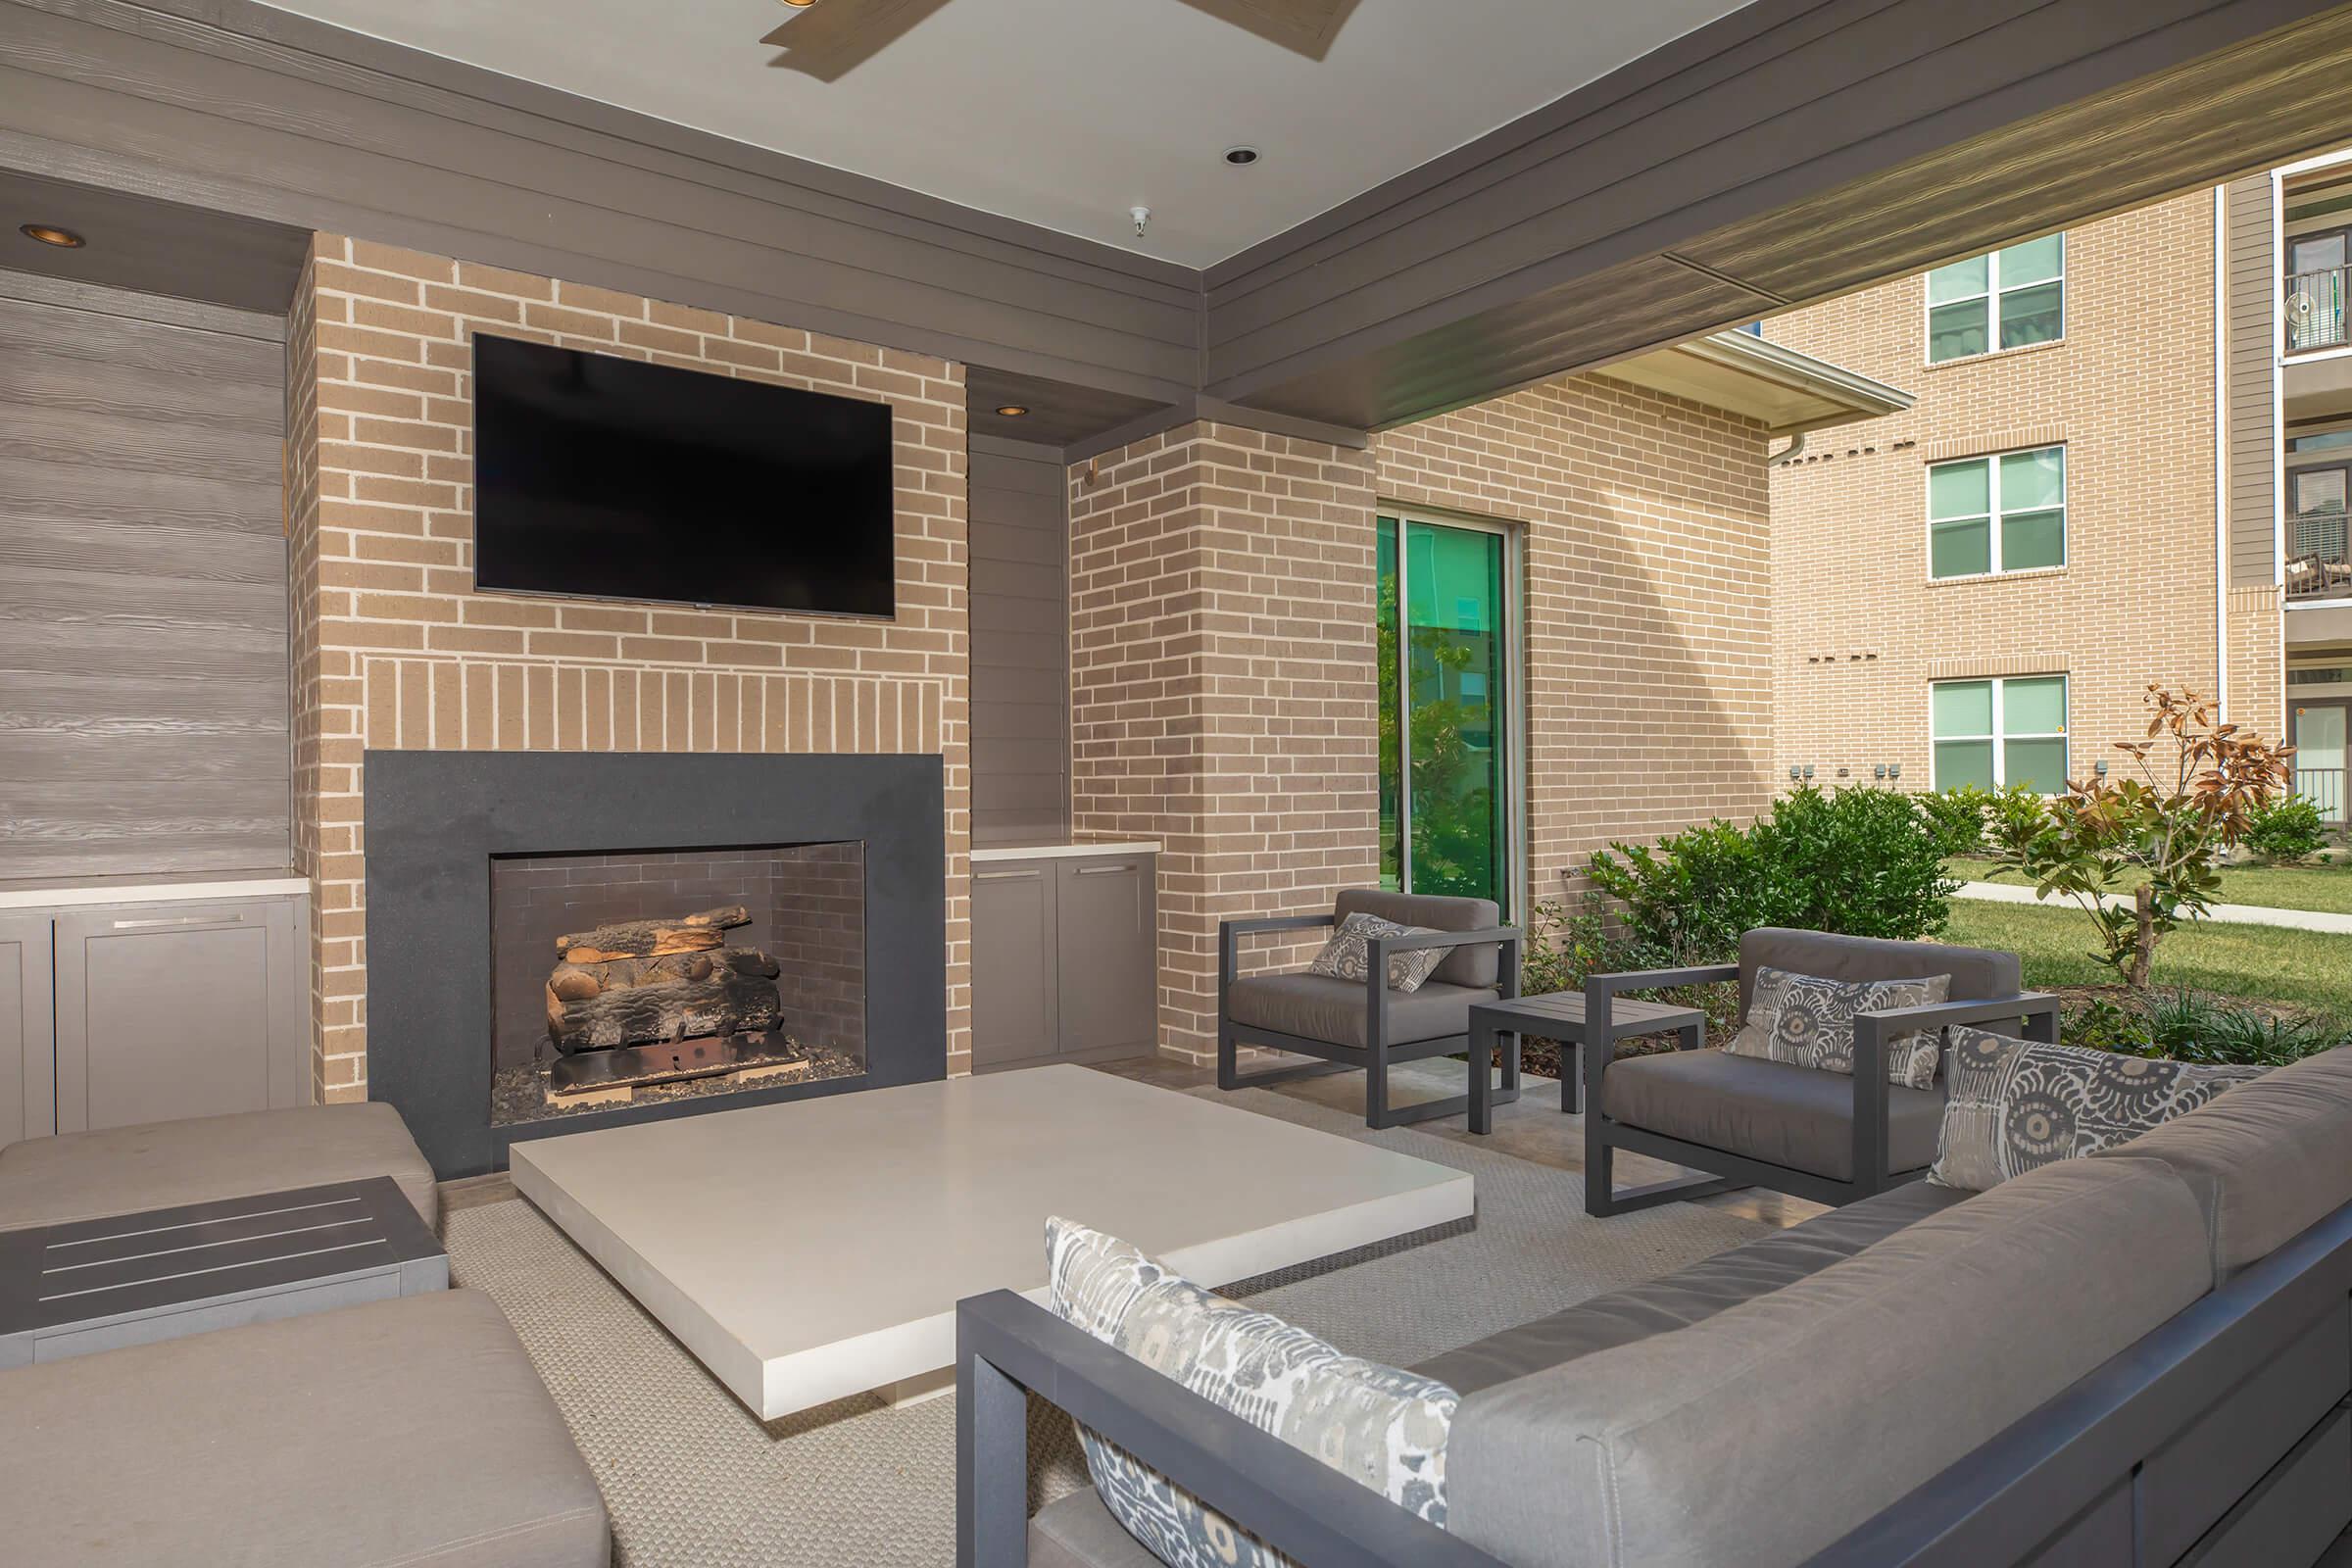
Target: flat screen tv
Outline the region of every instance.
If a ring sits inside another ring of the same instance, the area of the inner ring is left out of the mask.
[[[481,590],[888,617],[895,612],[892,414],[887,405],[485,335],[474,337],[475,586]]]

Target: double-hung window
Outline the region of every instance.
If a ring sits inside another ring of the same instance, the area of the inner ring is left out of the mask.
[[[1927,276],[1928,361],[1934,364],[2054,340],[2064,335],[2064,235],[2054,234],[1932,270]]]
[[[1928,468],[1929,546],[1931,576],[1939,579],[2060,566],[2066,564],[2066,482],[2064,446],[2053,446],[1934,465]]]
[[[2022,784],[2043,795],[2062,793],[2067,785],[2067,676],[2056,675],[1934,682],[1930,687],[1935,788],[1947,789],[1971,785],[1989,790]]]

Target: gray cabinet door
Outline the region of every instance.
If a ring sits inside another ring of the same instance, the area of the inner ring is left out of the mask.
[[[56,920],[57,1131],[71,1132],[300,1104],[309,1102],[307,971],[302,953],[303,900],[127,906],[61,913]]]
[[[51,918],[45,914],[0,914],[0,1145],[55,1132],[55,1068],[53,1022]]]
[[[976,865],[972,876],[973,1070],[1040,1059],[1054,1052],[1056,1038],[1055,906],[1053,862],[997,862]]]
[[[1064,1054],[1153,1050],[1157,1039],[1155,860],[1147,854],[1058,862],[1057,903],[1059,992],[1058,1050]]]

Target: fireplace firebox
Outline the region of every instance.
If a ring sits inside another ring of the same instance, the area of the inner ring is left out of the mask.
[[[442,1180],[503,1168],[513,1141],[779,1100],[809,1098],[944,1078],[947,1064],[945,772],[939,756],[487,753],[368,750],[363,774],[366,867],[365,1013],[369,1096],[395,1104]]]
[[[491,939],[493,951],[492,1123],[500,1125],[583,1113],[599,1107],[729,1093],[780,1082],[861,1074],[865,1057],[865,947],[863,845],[850,842],[613,854],[555,854],[494,858],[491,866]]]

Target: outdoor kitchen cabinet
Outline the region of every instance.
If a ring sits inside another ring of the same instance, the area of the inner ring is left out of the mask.
[[[0,1142],[149,1122],[306,1104],[311,1102],[307,896],[286,895],[0,910]]]
[[[973,1067],[978,1071],[1062,1060],[1095,1060],[1152,1052],[1157,1040],[1156,863],[1150,852],[976,862],[973,871]]]

